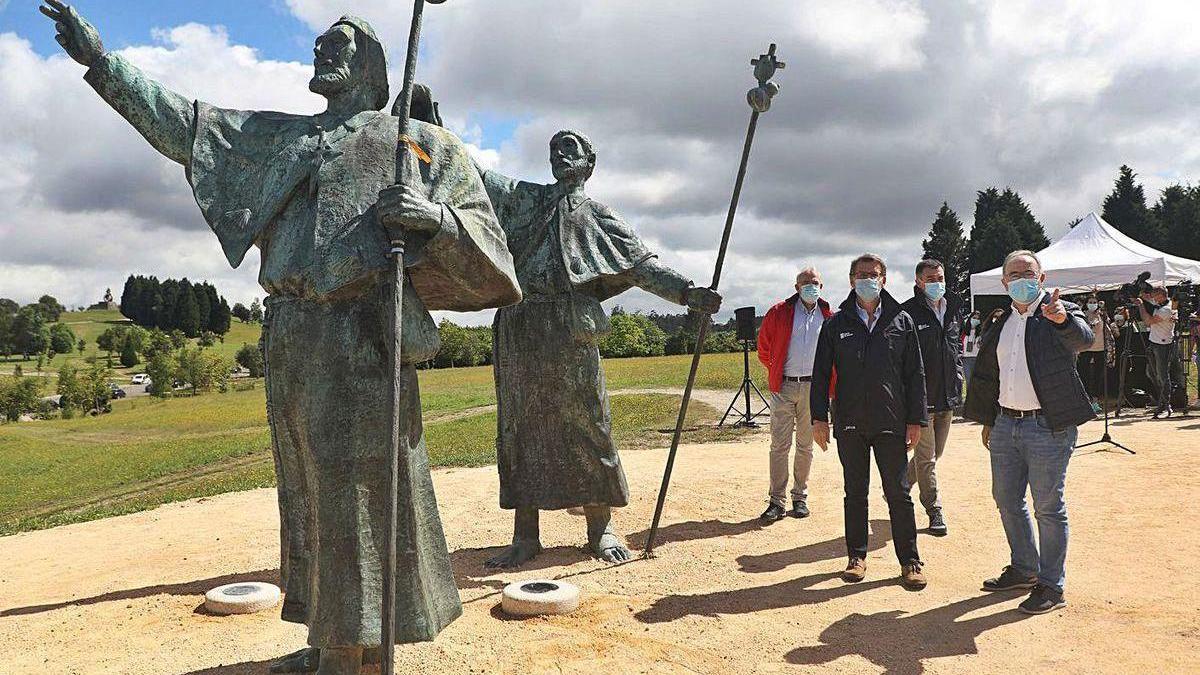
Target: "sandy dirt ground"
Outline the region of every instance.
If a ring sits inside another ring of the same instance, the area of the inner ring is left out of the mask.
[[[1067,491],[1072,529],[1065,611],[1029,618],[1014,610],[1022,595],[981,593],[979,583],[1007,562],[1007,547],[989,491],[989,470],[976,425],[956,424],[939,472],[950,529],[948,538],[919,537],[931,585],[920,593],[901,588],[877,478],[873,482],[871,551],[866,582],[849,586],[837,578],[844,563],[840,468],[834,453],[818,454],[811,482],[812,517],[761,527],[756,519],[765,501],[768,438],[762,433],[736,443],[683,448],[666,511],[657,559],[606,568],[582,551],[583,518],[564,512],[543,515],[544,555],[524,569],[492,576],[481,563],[510,537],[510,516],[497,508],[495,468],[441,470],[434,476],[466,613],[434,642],[398,648],[399,673],[624,673],[961,672],[1152,673],[1200,671],[1200,553],[1197,460],[1200,456],[1200,418],[1162,422],[1122,420],[1112,429],[1137,455],[1082,449],[1072,460]],[[221,618],[198,612],[204,590],[235,580],[277,580],[277,517],[273,490],[259,490],[166,506],[150,512],[0,539],[0,673],[107,673],[228,675],[265,672],[270,659],[304,644],[304,627],[281,623],[275,613]],[[583,588],[585,601],[573,616],[512,621],[499,613],[499,591],[508,581],[565,577]],[[634,502],[616,518],[634,546],[643,547],[666,451],[654,450],[626,454]],[[1092,423],[1081,432],[1081,441],[1100,437],[1101,425]]]

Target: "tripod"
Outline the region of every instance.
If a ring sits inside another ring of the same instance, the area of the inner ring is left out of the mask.
[[[755,419],[768,414],[770,407],[769,403],[752,380],[750,374],[749,362],[750,340],[742,340],[744,361],[744,377],[742,383],[718,425],[722,427],[732,411],[739,416],[732,426],[752,428],[759,426]],[[757,412],[752,413],[751,392],[757,395],[765,406]],[[735,407],[744,395],[744,409],[738,411]]]
[[[1109,429],[1108,390],[1107,355],[1104,356],[1102,374],[1103,384],[1102,388],[1103,394],[1102,405],[1104,420],[1104,431],[1101,439],[1075,446],[1076,449],[1101,444],[1109,444],[1130,454],[1136,454],[1136,452],[1116,441],[1111,437]],[[1108,326],[1107,319],[1102,313],[1100,323],[1105,343],[1108,339]],[[1123,397],[1123,389],[1119,383],[1117,407],[1117,414],[1119,417],[1120,404]],[[1124,369],[1119,372],[1119,380],[1123,385],[1124,377]],[[1126,359],[1128,351],[1122,353],[1122,360]],[[1126,333],[1126,346],[1128,346],[1129,334]]]
[[[1132,321],[1126,323],[1123,330],[1121,354],[1118,359],[1118,390],[1117,403],[1114,417],[1120,418],[1123,407],[1135,407],[1127,404],[1126,377],[1130,367],[1132,340],[1136,332],[1144,354],[1149,351],[1145,340]],[[1148,357],[1141,355],[1135,355],[1139,358],[1148,359]],[[1107,379],[1105,385],[1107,386]]]

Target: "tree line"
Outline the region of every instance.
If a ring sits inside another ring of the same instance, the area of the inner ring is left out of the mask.
[[[969,297],[969,275],[999,267],[1007,253],[1018,249],[1041,250],[1050,244],[1041,224],[1017,192],[1008,187],[1003,191],[993,187],[977,192],[973,220],[968,237],[956,212],[945,201],[935,216],[927,237],[922,243],[923,257],[938,259],[944,263],[948,290],[964,298]],[[1155,205],[1148,206],[1143,187],[1130,167],[1122,165],[1119,170],[1112,192],[1103,200],[1101,217],[1113,227],[1134,239],[1163,252],[1193,259],[1200,258],[1200,187],[1176,184],[1163,188]],[[1079,219],[1067,224],[1074,227]]]
[[[206,282],[192,284],[187,278],[158,280],[155,276],[130,275],[125,283],[120,302],[120,313],[142,328],[157,328],[164,331],[181,330],[186,337],[195,338],[205,331],[222,336],[230,330],[232,311],[224,297],[220,296],[214,286]]]
[[[66,324],[56,323],[66,310],[53,296],[43,295],[37,302],[22,306],[9,298],[0,298],[0,354],[7,358],[15,354],[22,355],[26,361],[33,356],[39,356],[69,353],[78,348],[82,352],[83,346],[79,344],[73,331]]]

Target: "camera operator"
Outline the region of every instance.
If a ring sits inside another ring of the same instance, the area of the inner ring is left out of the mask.
[[[1170,401],[1174,386],[1172,375],[1173,371],[1172,359],[1175,355],[1175,332],[1177,317],[1169,302],[1166,287],[1156,286],[1141,292],[1141,302],[1137,304],[1142,320],[1149,328],[1149,350],[1155,379],[1159,392],[1159,406],[1154,415],[1155,420],[1169,418],[1172,412]],[[1153,309],[1147,308],[1148,302]]]

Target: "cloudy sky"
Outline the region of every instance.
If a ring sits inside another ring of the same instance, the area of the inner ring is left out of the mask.
[[[892,261],[891,285],[904,294],[925,231],[944,199],[969,223],[975,191],[990,186],[1018,188],[1054,239],[1071,219],[1098,208],[1121,163],[1133,165],[1152,196],[1166,184],[1200,177],[1200,142],[1195,105],[1200,102],[1199,2],[1188,1],[755,0],[452,0],[429,9],[419,78],[432,86],[448,124],[475,148],[481,161],[518,178],[548,180],[546,143],[556,128],[579,128],[597,143],[600,164],[588,192],[622,212],[666,262],[707,285],[749,111],[743,96],[753,82],[749,60],[774,40],[788,66],[777,79],[784,89],[761,122],[721,288],[727,312],[742,304],[763,307],[788,294],[795,269],[811,263],[826,273],[828,295],[845,293],[847,261],[867,249]],[[210,280],[233,302],[260,296],[254,255],[231,271],[195,206],[180,167],[161,158],[81,80],[83,68],[61,54],[33,0],[0,0],[0,296],[29,301],[47,291],[71,306],[92,302],[131,273]],[[323,100],[307,92],[313,37],[344,12],[372,20],[395,56],[402,54],[412,2],[401,0],[79,0],[77,6],[115,50],[179,93],[229,107],[318,112]],[[629,308],[670,309],[648,294],[633,290],[619,300]],[[392,62],[394,92],[402,63]]]

